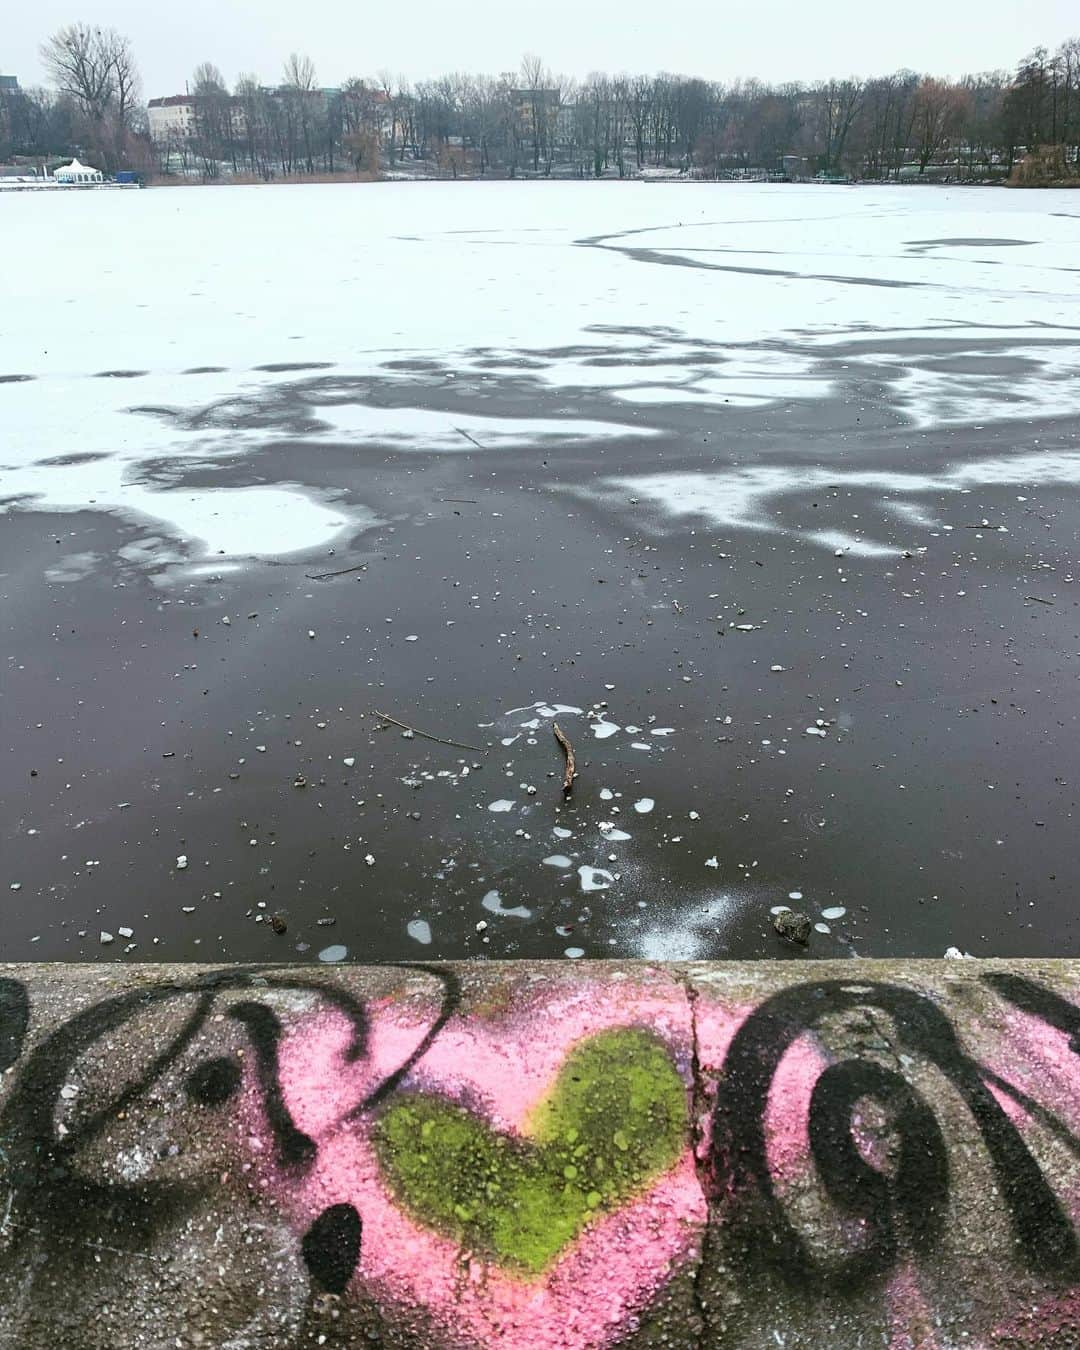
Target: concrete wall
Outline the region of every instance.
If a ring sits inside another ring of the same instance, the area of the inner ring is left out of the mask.
[[[654,966],[601,963],[260,969],[117,965],[0,967],[0,1344],[1,1350],[365,1346],[583,1350],[587,1347],[1080,1347],[1080,1074],[1080,963],[868,962]]]

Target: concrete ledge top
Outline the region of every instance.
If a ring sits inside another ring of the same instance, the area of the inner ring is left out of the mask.
[[[0,1350],[306,1346],[497,1347],[808,1346],[1080,1345],[1080,961],[796,961],[765,963],[528,962],[221,966],[118,964],[0,965]]]

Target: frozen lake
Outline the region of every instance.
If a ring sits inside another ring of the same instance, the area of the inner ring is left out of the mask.
[[[0,719],[10,770],[0,788],[6,956],[74,958],[127,951],[131,959],[556,955],[679,957],[782,954],[769,911],[788,903],[816,922],[808,954],[1070,954],[1079,948],[1072,899],[1080,874],[1072,785],[1077,772],[1075,575],[1080,471],[1080,197],[1071,192],[625,183],[466,183],[11,195],[0,206],[9,269],[0,283],[0,574],[6,665]],[[571,803],[562,803],[555,719],[576,744],[581,775]],[[470,750],[381,728],[375,709]]]

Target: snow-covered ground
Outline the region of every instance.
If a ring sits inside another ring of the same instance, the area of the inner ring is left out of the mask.
[[[840,377],[886,368],[896,415],[916,429],[1080,412],[1080,328],[1076,303],[1080,270],[1080,204],[1073,193],[962,189],[613,183],[432,183],[10,196],[0,206],[5,255],[17,261],[0,282],[0,504],[68,510],[90,503],[153,523],[188,555],[254,555],[271,539],[274,555],[313,547],[374,522],[374,514],[308,483],[184,484],[190,466],[204,471],[283,434],[222,416],[316,372],[423,383],[423,360],[447,361],[463,381],[495,381],[499,362],[516,363],[540,389],[607,391],[613,420],[456,417],[425,409],[309,397],[309,421],[289,428],[289,440],[448,452],[536,444],[598,443],[634,428],[647,435],[650,409],[669,403],[766,411],[786,399],[826,400]],[[733,520],[748,501],[785,485],[756,478],[716,485],[683,478],[641,480],[641,494],[677,514],[687,507]],[[943,483],[970,479],[970,469],[945,465]],[[183,416],[213,406],[212,418]]]

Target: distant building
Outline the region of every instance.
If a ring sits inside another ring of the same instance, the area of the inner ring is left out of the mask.
[[[4,75],[0,74],[0,95],[13,95],[19,93],[19,85],[17,77],[13,75]]]
[[[247,120],[243,98],[223,94],[205,96],[185,94],[152,99],[148,104],[148,123],[151,139],[157,145],[174,147],[183,142],[193,141],[201,135],[244,137],[247,130]]]
[[[560,102],[555,122],[555,137],[556,143],[560,148],[573,145],[576,139],[579,111],[577,103],[566,103]]]
[[[77,159],[73,159],[70,163],[57,169],[53,176],[58,184],[83,185],[104,182],[104,176],[101,171],[91,166],[80,163]]]
[[[539,89],[511,89],[510,98],[514,117],[520,133],[532,136],[534,122],[546,122],[550,128],[557,120],[561,102],[561,91],[557,89],[537,88]]]
[[[197,133],[197,99],[189,94],[151,99],[148,104],[148,122],[151,139],[158,144],[193,139]]]
[[[316,88],[306,91],[300,91],[285,84],[272,91],[272,96],[278,99],[301,96],[306,99],[310,105],[316,107],[325,112],[343,95],[340,87],[326,87]]]

